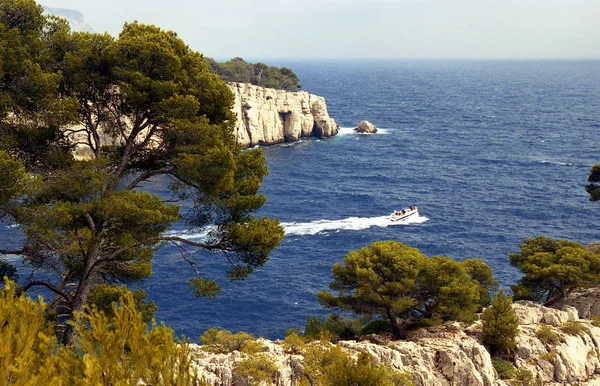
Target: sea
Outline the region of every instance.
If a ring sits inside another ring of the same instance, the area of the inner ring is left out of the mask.
[[[306,138],[294,143],[263,147],[269,172],[260,190],[269,200],[256,215],[278,218],[287,232],[279,247],[270,255],[270,260],[243,281],[228,282],[223,275],[228,263],[221,257],[188,248],[189,257],[197,259],[201,273],[216,279],[223,289],[215,299],[195,298],[185,284],[193,272],[176,248],[167,246],[155,252],[153,275],[140,286],[159,307],[154,317],[195,342],[209,327],[246,332],[272,339],[283,338],[287,329],[304,327],[307,317],[328,315],[317,301],[317,292],[327,289],[332,279],[331,267],[351,252],[378,240],[394,240],[415,247],[428,256],[445,255],[459,261],[468,258],[480,258],[493,268],[495,277],[506,290],[520,279],[519,271],[509,265],[508,254],[517,250],[526,238],[544,235],[586,244],[600,239],[600,203],[591,203],[584,188],[592,165],[600,162],[600,61],[399,61],[356,60],[350,61],[282,61],[270,64],[289,67],[299,75],[304,90],[325,97],[329,113],[341,127],[338,135],[326,139]],[[419,205],[419,217],[392,223],[388,214],[411,205]],[[169,233],[200,239],[205,232],[177,223]],[[352,129],[362,120],[369,120],[380,130],[375,134],[355,134]],[[153,186],[151,190],[166,195],[166,186]]]

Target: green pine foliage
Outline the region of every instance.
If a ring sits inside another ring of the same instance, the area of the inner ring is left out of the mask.
[[[595,285],[600,284],[600,255],[586,249],[583,245],[567,240],[556,240],[543,236],[527,239],[520,245],[520,252],[509,255],[511,265],[518,267],[524,274],[518,285],[513,285],[512,289],[516,300],[524,299],[542,302],[546,305],[550,305],[562,299],[575,288],[588,288]]]
[[[329,337],[328,341],[349,340],[361,335],[361,331],[364,325],[363,320],[359,319],[346,317],[341,315],[329,314],[326,318],[318,317],[308,317],[304,330],[304,336],[308,341],[317,340],[321,340],[325,336]]]
[[[304,386],[312,385],[333,386],[361,385],[382,386],[414,386],[411,374],[395,371],[390,367],[377,363],[367,352],[360,353],[357,358],[353,358],[349,353],[337,346],[315,342],[308,345],[304,351],[304,376],[300,384]]]
[[[502,357],[492,357],[492,364],[497,373],[500,379],[512,379],[515,375],[516,370],[514,366],[511,362],[501,358]]]
[[[11,250],[0,244],[0,254],[17,254],[41,276],[22,282],[24,291],[43,286],[54,295],[48,311],[71,319],[92,300],[109,312],[108,304],[123,292],[121,285],[131,285],[149,276],[152,271],[152,258],[157,247],[168,244],[180,251],[181,259],[191,266],[189,285],[197,296],[214,296],[220,289],[214,278],[204,276],[199,264],[209,253],[189,254],[187,247],[222,254],[231,265],[223,280],[242,280],[268,260],[269,253],[279,244],[284,232],[277,220],[252,216],[267,200],[258,190],[267,171],[261,149],[244,151],[236,144],[233,132],[235,117],[231,111],[233,95],[226,83],[210,71],[201,54],[192,50],[173,32],[135,22],[125,24],[118,37],[103,34],[71,32],[66,21],[44,17],[42,8],[32,0],[7,0],[0,4],[0,206],[0,217],[22,227],[25,236],[23,244]],[[198,227],[212,226],[207,240],[197,241],[164,234],[172,224],[181,220]],[[167,201],[142,191],[144,184],[166,176],[174,199]],[[188,197],[194,206],[183,215],[174,201]],[[68,343],[74,331],[67,323],[63,341]],[[15,274],[7,264],[2,264],[3,273]],[[141,306],[150,314],[154,305]],[[102,285],[118,285],[110,290]]]
[[[204,332],[200,339],[204,350],[215,353],[221,353],[226,354],[237,350],[249,354],[253,354],[263,351],[262,345],[258,342],[257,342],[255,337],[245,332],[240,332],[233,334],[227,330],[220,330],[214,327]]]
[[[233,373],[236,385],[255,386],[263,384],[274,384],[278,373],[279,369],[274,361],[273,357],[268,354],[261,353],[259,354],[251,355],[237,363],[234,369]]]
[[[337,297],[331,293],[323,291],[319,292],[318,297],[319,302],[326,307],[350,311],[359,315],[378,316],[390,322],[394,336],[402,339],[409,324],[417,320],[443,321],[450,320],[473,321],[481,304],[481,294],[488,289],[494,277],[487,277],[487,270],[480,269],[485,263],[478,264],[457,262],[447,257],[439,256],[428,258],[417,249],[394,241],[382,241],[373,243],[359,250],[351,252],[345,257],[343,263],[336,263],[332,269],[334,279],[330,285],[330,289],[338,293]],[[483,272],[484,282],[480,283],[474,278]]]
[[[501,355],[507,358],[512,357],[516,344],[516,338],[519,333],[519,320],[512,307],[512,297],[502,291],[495,295],[490,306],[485,311],[481,316],[482,324],[483,342],[489,349],[491,355]]]
[[[551,345],[559,343],[561,339],[560,335],[550,326],[545,324],[540,324],[535,333],[537,338],[547,345]]]
[[[545,383],[541,379],[534,377],[533,373],[529,370],[522,368],[520,368],[515,371],[514,379],[511,380],[510,383],[511,386],[541,386]]]
[[[54,324],[44,317],[48,306],[40,299],[36,302],[22,294],[17,296],[14,282],[7,280],[5,287],[0,293],[0,339],[0,384],[23,385],[135,385],[139,384],[171,386],[198,385],[203,383],[197,376],[191,361],[191,349],[186,339],[175,339],[173,331],[163,325],[158,326],[153,322],[150,328],[136,308],[136,301],[130,292],[117,305],[113,303],[110,317],[95,306],[88,307],[85,313],[80,312],[72,323],[76,334],[72,347],[58,345],[54,333]]]
[[[243,58],[236,57],[226,62],[220,63],[210,58],[205,58],[205,60],[211,70],[226,82],[233,82],[250,83],[256,85],[265,87],[290,91],[294,91],[301,88],[298,77],[291,69],[284,67],[279,68],[272,66],[268,66],[263,63],[247,63]]]
[[[568,321],[563,323],[562,323],[559,329],[563,332],[570,335],[576,336],[580,336],[584,335],[587,329],[585,325],[585,324],[582,323],[577,321]]]

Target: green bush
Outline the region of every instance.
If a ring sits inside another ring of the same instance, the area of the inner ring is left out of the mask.
[[[549,325],[541,324],[537,329],[535,333],[538,338],[543,342],[547,344],[555,344],[561,341],[560,335],[554,331],[552,327],[548,326]]]
[[[514,377],[515,373],[515,369],[514,365],[510,362],[503,359],[499,357],[492,357],[492,363],[494,367],[497,372],[500,379],[510,379]]]
[[[215,326],[205,332],[200,339],[204,350],[215,353],[230,353],[237,350],[245,353],[252,354],[262,351],[263,349],[261,344],[257,342],[255,337],[245,332],[240,332],[233,334],[227,330],[218,330]]]
[[[384,332],[392,332],[391,325],[389,321],[381,320],[374,320],[362,328],[361,335],[378,334]]]
[[[271,384],[274,380],[279,370],[278,366],[274,363],[274,359],[269,354],[255,354],[237,363],[233,372],[234,376],[237,380],[236,384],[251,386],[263,383]]]
[[[591,317],[592,326],[593,324],[596,327],[600,327],[600,315],[595,315]]]
[[[483,337],[483,343],[488,347],[491,354],[502,354],[510,357],[516,346],[516,338],[519,333],[519,320],[512,307],[512,298],[501,290],[493,299],[491,304],[481,316]]]
[[[382,386],[414,386],[411,375],[407,373],[402,373],[384,365],[378,363],[367,353],[360,353],[356,360],[348,353],[339,347],[318,343],[312,343],[306,347],[304,354],[304,378],[300,385],[338,386],[359,385]]]
[[[293,331],[294,332],[287,333],[284,342],[283,346],[285,350],[293,354],[297,354],[301,353],[305,346],[305,343],[302,337],[297,332]]]
[[[516,370],[514,379],[510,381],[510,386],[542,386],[543,382],[538,378],[534,378],[532,372],[528,370],[520,368]]]
[[[551,363],[552,363],[556,360],[557,356],[556,351],[551,351],[544,353],[539,356],[540,359],[545,360]]]
[[[410,323],[407,327],[407,330],[412,330],[425,327],[430,327],[441,324],[443,322],[440,320],[426,319],[422,319]]]
[[[307,320],[304,331],[304,335],[309,341],[316,340],[325,340],[332,341],[352,339],[360,335],[363,327],[363,322],[359,319],[354,319],[333,314],[329,314],[325,319],[318,317],[309,317]]]
[[[560,327],[560,330],[565,333],[570,335],[579,336],[583,335],[585,333],[586,329],[585,325],[583,323],[575,321],[566,321],[568,322],[564,322]]]
[[[196,375],[192,364],[191,351],[188,341],[175,339],[173,331],[163,325],[157,326],[155,322],[149,327],[138,310],[132,292],[119,301],[119,305],[113,304],[110,317],[96,307],[87,307],[86,313],[78,313],[73,325],[76,333],[72,346],[58,345],[53,333],[55,325],[44,318],[46,306],[42,300],[35,301],[23,295],[17,296],[14,282],[6,281],[5,289],[0,292],[0,369],[0,385],[62,385],[66,386],[85,385],[194,385],[204,384]]]

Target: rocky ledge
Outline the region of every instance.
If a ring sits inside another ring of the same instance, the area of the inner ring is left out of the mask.
[[[481,343],[481,332],[478,323],[463,329],[455,322],[443,326],[418,329],[411,332],[406,341],[384,341],[373,343],[374,337],[364,341],[342,341],[337,344],[352,354],[368,352],[379,362],[403,372],[409,371],[417,385],[449,386],[454,385],[509,386],[509,381],[499,379],[488,352]],[[520,320],[520,331],[515,358],[516,367],[528,370],[546,385],[600,385],[600,328],[593,326],[589,320],[579,319],[577,309],[566,305],[563,310],[550,309],[531,302],[516,302],[514,308]],[[235,364],[248,356],[236,351],[230,354],[213,354],[204,352],[200,346],[195,346],[195,363],[200,374],[212,385],[233,385]],[[293,386],[302,377],[303,357],[286,351],[281,341],[260,340],[265,353],[269,354],[279,370],[274,384],[281,386]],[[541,325],[546,325],[560,338],[554,343],[548,343],[538,331]],[[579,322],[582,328],[578,334],[572,335],[566,333],[559,327],[566,322]]]
[[[273,144],[296,141],[302,137],[328,137],[337,134],[338,126],[333,119],[329,117],[324,98],[304,91],[296,91],[292,92],[267,88],[246,83],[228,83],[235,96],[233,110],[237,117],[235,132],[238,143],[245,147],[267,144]]]

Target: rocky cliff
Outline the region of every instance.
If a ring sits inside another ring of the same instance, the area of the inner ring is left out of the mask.
[[[337,134],[338,126],[333,119],[329,117],[324,98],[304,91],[296,91],[292,92],[261,87],[245,83],[230,83],[229,85],[235,96],[233,111],[237,116],[235,131],[237,142],[245,147],[266,144],[273,144],[296,141],[302,137],[328,137]]]
[[[368,341],[341,341],[338,345],[353,354],[368,352],[378,361],[401,371],[409,371],[417,385],[449,386],[453,385],[510,386],[509,381],[499,379],[488,352],[482,344],[478,324],[462,329],[456,323],[444,326],[414,330],[406,341],[395,341],[375,343]],[[521,323],[515,360],[516,367],[528,370],[545,385],[600,385],[600,362],[598,358],[600,351],[600,328],[593,326],[589,320],[578,319],[578,310],[567,305],[562,311],[543,307],[531,302],[519,302],[513,305]],[[233,385],[235,364],[247,356],[236,351],[230,354],[212,354],[204,352],[200,346],[195,346],[195,363],[200,372],[211,385]],[[261,339],[264,350],[280,368],[273,384],[290,386],[298,384],[298,380],[302,378],[302,356],[288,352],[281,343]],[[550,343],[537,331],[543,323],[559,336],[555,343]],[[565,332],[559,327],[566,322],[578,322],[582,331],[573,335]]]

